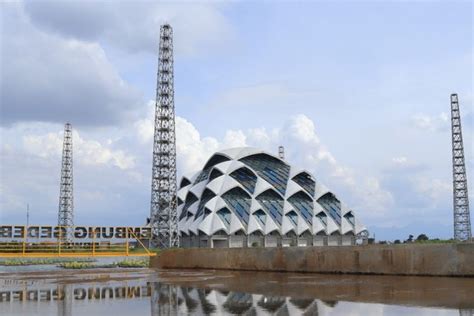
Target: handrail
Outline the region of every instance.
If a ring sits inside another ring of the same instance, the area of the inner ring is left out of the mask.
[[[36,235],[34,236],[28,236],[31,227],[41,227],[34,225],[27,226],[23,225],[18,225],[14,227],[22,227],[18,235],[21,234],[21,238],[13,237],[9,237],[12,241],[5,241],[6,237],[0,240],[0,258],[43,257],[87,257],[110,256],[155,256],[156,254],[148,249],[135,232],[142,236],[139,230],[133,230],[137,228],[120,226],[124,228],[125,238],[115,237],[105,241],[100,239],[101,232],[98,227],[92,226],[87,227],[89,235],[84,239],[80,239],[80,242],[76,243],[72,240],[67,240],[63,238],[65,232],[64,228],[71,228],[66,226],[55,226],[60,229],[54,230],[53,238]],[[141,247],[131,248],[130,238],[135,239]],[[52,226],[40,226],[43,227],[54,227]],[[113,226],[108,228],[114,229]],[[55,238],[54,234],[58,234]],[[16,236],[12,234],[9,236]],[[119,241],[115,243],[112,241]]]

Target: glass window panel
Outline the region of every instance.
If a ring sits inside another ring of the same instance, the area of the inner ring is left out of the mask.
[[[312,199],[302,192],[297,192],[297,193],[291,196],[288,200],[293,207],[301,214],[307,223],[311,225],[312,223],[312,217],[313,203]]]
[[[280,226],[282,222],[283,208],[283,200],[278,194],[271,190],[267,190],[261,194],[256,198],[257,200],[262,206]]]
[[[275,158],[265,154],[258,154],[243,158],[240,161],[246,164],[258,173],[258,175],[275,187],[275,189],[283,195],[285,194],[287,182],[288,180],[290,167],[281,161]]]
[[[234,211],[237,216],[243,223],[248,224],[249,217],[250,201],[250,196],[244,191],[240,188],[235,188],[222,195],[222,197],[225,201],[229,208]]]
[[[241,168],[231,173],[230,176],[240,183],[249,193],[253,194],[256,186],[257,178],[248,168]]]
[[[316,184],[312,177],[308,173],[304,172],[293,177],[293,180],[301,186],[306,191],[313,197],[315,193],[315,184]]]
[[[329,215],[335,220],[338,225],[341,225],[341,210],[340,201],[331,193],[327,193],[320,198],[319,197],[318,202]]]
[[[207,189],[205,189],[201,197],[200,203],[199,203],[197,212],[196,213],[195,219],[199,218],[203,213],[204,211],[204,207],[207,202],[214,197],[215,197],[215,195],[211,190]]]
[[[188,208],[195,202],[199,199],[193,194],[194,193],[189,192],[188,193],[185,200],[185,204],[182,210],[179,220],[184,219],[182,218],[186,217]]]

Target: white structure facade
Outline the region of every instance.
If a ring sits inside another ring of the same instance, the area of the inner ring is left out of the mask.
[[[255,247],[349,245],[354,245],[359,237],[365,240],[368,234],[366,229],[359,221],[352,210],[307,171],[290,166],[286,161],[259,149],[245,147],[230,149],[215,153],[207,162],[202,170],[192,176],[181,178],[178,193],[178,213],[180,241],[181,247]]]

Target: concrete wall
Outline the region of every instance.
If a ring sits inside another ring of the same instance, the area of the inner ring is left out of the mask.
[[[330,273],[377,274],[412,275],[455,276],[474,276],[474,243],[468,244],[429,244],[425,245],[413,244],[324,247],[248,248],[206,249],[176,249],[160,252],[158,256],[151,258],[151,267],[162,268],[188,268],[275,271]]]

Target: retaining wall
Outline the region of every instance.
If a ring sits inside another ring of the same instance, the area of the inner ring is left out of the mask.
[[[418,244],[318,247],[255,248],[204,248],[174,249],[162,251],[155,257],[151,258],[150,266],[158,268],[188,269],[186,268],[241,270],[332,273],[367,274],[410,275],[454,276],[469,276],[474,277],[474,243],[467,244]]]

